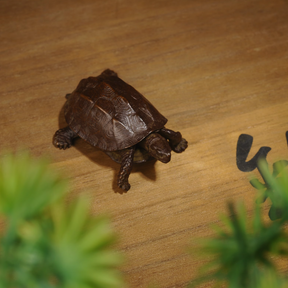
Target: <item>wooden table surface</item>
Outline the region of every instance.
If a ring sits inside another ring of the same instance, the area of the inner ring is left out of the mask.
[[[0,5],[0,77],[1,85],[0,96],[1,150],[27,148],[35,156],[48,155],[52,160],[52,166],[71,179],[72,185],[71,195],[79,194],[89,196],[94,214],[109,213],[119,238],[118,249],[126,255],[126,263],[122,268],[129,287],[147,287],[155,282],[160,287],[185,287],[201,263],[199,259],[189,255],[187,248],[194,239],[211,235],[210,223],[218,223],[218,216],[226,210],[226,202],[230,199],[245,202],[250,212],[256,194],[248,179],[255,172],[247,173],[241,172],[236,165],[236,146],[239,135],[245,133],[255,137],[249,157],[253,156],[262,145],[273,148],[267,158],[270,165],[279,158],[288,158],[285,133],[288,129],[287,77],[288,73],[288,2],[284,0],[243,0],[239,1],[223,0],[214,1],[168,0],[114,0],[99,1],[91,0],[40,0],[1,0]],[[52,144],[52,137],[57,128],[65,126],[62,109],[65,101],[65,94],[73,91],[80,80],[89,76],[96,76],[107,68],[115,70],[121,78],[136,88],[164,115],[169,119],[167,127],[181,132],[190,145],[183,154],[173,154],[170,163],[151,162],[135,166],[130,177],[131,188],[128,193],[120,194],[115,181],[120,166],[101,151],[92,147],[80,139],[75,142],[75,146],[65,151],[58,150]],[[283,272],[288,270],[287,264],[280,261],[279,265]],[[269,203],[265,205],[265,214],[269,210]]]

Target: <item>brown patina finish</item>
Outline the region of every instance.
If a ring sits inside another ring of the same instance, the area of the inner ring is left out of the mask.
[[[71,147],[73,139],[78,136],[85,140],[93,146],[97,147],[103,150],[115,161],[121,163],[121,166],[117,183],[120,188],[127,191],[131,188],[128,179],[132,169],[133,162],[139,163],[144,162],[153,157],[164,163],[169,162],[171,157],[171,149],[178,153],[183,152],[188,146],[187,141],[182,137],[180,132],[175,132],[164,127],[167,120],[146,98],[131,86],[119,78],[114,71],[107,69],[98,76],[81,80],[74,92],[68,95],[64,110],[67,127],[57,130],[53,138],[53,142],[54,146],[61,149],[65,149]]]

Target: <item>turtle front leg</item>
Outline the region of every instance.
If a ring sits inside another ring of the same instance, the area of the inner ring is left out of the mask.
[[[172,150],[177,153],[181,153],[181,152],[185,151],[188,146],[188,142],[183,138],[180,132],[176,132],[172,130],[165,128],[163,128],[159,130],[158,133],[164,137],[169,140],[169,143]]]
[[[57,148],[65,150],[66,148],[70,148],[72,144],[72,140],[78,136],[75,132],[74,133],[68,125],[67,127],[60,129],[56,131],[53,137],[53,145]]]
[[[118,175],[118,178],[117,183],[118,187],[126,191],[126,192],[130,189],[130,185],[128,181],[129,176],[132,170],[134,153],[135,153],[135,146],[133,146],[133,147],[125,149],[126,150],[121,151],[122,157],[122,159],[120,171]]]

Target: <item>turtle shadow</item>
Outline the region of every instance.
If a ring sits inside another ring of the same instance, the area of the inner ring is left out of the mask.
[[[127,192],[123,190],[117,186],[117,182],[118,174],[120,170],[120,164],[114,161],[107,155],[101,150],[92,146],[81,138],[77,138],[74,142],[73,146],[84,155],[91,161],[96,164],[104,167],[108,167],[113,169],[113,181],[111,178],[112,184],[112,188],[115,193],[122,194]],[[129,179],[133,176],[134,173],[140,173],[141,177],[145,179],[149,179],[151,181],[156,181],[156,171],[155,167],[156,159],[152,159],[144,163],[134,163]]]
[[[112,188],[115,193],[122,194],[127,192],[121,189],[117,186],[117,179],[120,168],[120,164],[112,160],[109,156],[105,154],[105,152],[97,148],[92,146],[84,140],[80,138],[76,138],[73,142],[73,146],[82,154],[86,156],[89,160],[100,166],[112,168],[114,172],[114,175],[112,180]],[[134,163],[131,174],[129,178],[132,177],[134,173],[141,173],[141,177],[145,179],[145,178],[155,182],[157,177],[156,175],[156,171],[155,167],[156,159],[153,159],[143,163]],[[64,111],[65,103],[64,103],[59,113],[58,118],[58,124],[59,130],[67,126],[64,115]]]

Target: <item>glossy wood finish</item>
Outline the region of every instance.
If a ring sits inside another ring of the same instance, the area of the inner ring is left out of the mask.
[[[226,200],[245,201],[250,215],[256,192],[247,179],[256,172],[241,172],[236,165],[236,146],[239,135],[243,133],[253,136],[254,140],[248,159],[255,155],[261,146],[268,146],[272,148],[267,157],[269,165],[281,158],[288,159],[285,133],[288,129],[287,77],[288,73],[288,2],[283,0],[201,1],[180,0],[176,1],[113,0],[101,1],[12,0],[0,2],[0,35],[1,39],[0,76],[1,85],[0,96],[1,149],[29,148],[35,156],[48,155],[52,158],[52,166],[71,179],[71,197],[80,194],[90,198],[93,214],[108,213],[119,236],[118,248],[126,255],[126,263],[123,268],[129,287],[147,287],[149,283],[157,283],[158,287],[184,287],[202,262],[197,256],[191,257],[187,251],[187,245],[197,238],[212,234],[209,224],[218,222],[218,216],[226,210]],[[56,150],[52,143],[52,135],[59,128],[66,127],[63,111],[59,112],[64,103],[66,94],[73,91],[81,79],[91,75],[98,75],[107,67],[119,72],[120,77],[139,91],[169,120],[169,128],[180,131],[189,143],[189,147],[183,154],[173,155],[170,164],[148,162],[134,167],[130,179],[132,189],[126,194],[120,194],[116,184],[119,165],[102,152],[90,146],[82,140],[77,140],[75,146],[65,151]],[[277,263],[282,271],[288,271],[287,263],[278,258]],[[268,222],[269,200],[264,203],[265,218]]]

